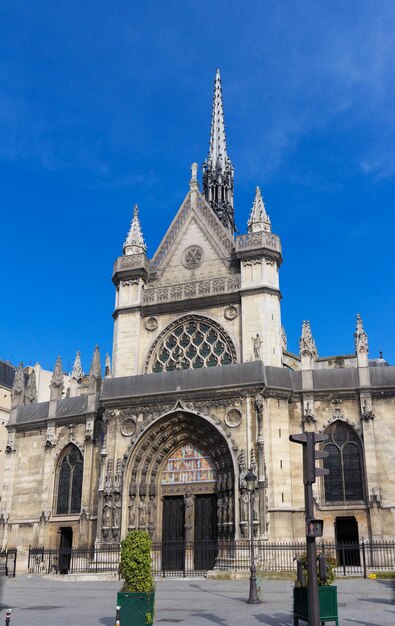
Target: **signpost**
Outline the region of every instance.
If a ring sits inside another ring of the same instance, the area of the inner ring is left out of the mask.
[[[310,432],[305,432],[289,436],[290,441],[298,443],[303,445],[303,477],[305,497],[306,543],[308,579],[309,617],[309,626],[320,626],[320,616],[318,590],[317,570],[316,566],[317,562],[316,545],[315,540],[317,536],[322,536],[323,528],[323,520],[314,519],[314,507],[312,489],[312,483],[316,482],[316,477],[329,474],[329,470],[318,467],[317,468],[314,461],[327,457],[330,453],[314,449],[316,444],[328,440],[327,435]]]

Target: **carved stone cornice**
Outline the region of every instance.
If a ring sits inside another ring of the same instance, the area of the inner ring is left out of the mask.
[[[198,298],[238,291],[241,285],[241,279],[240,275],[230,275],[220,277],[192,282],[161,286],[145,289],[142,293],[142,306],[154,305],[159,303],[181,301],[185,307],[185,300]]]

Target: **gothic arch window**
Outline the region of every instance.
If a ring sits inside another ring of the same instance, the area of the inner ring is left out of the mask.
[[[83,458],[81,453],[75,445],[69,444],[65,449],[59,458],[56,475],[56,495],[55,514],[76,514],[80,513],[81,507],[83,469]]]
[[[227,365],[236,362],[236,353],[233,343],[228,335],[222,327],[211,319],[201,316],[186,316],[174,322],[163,331],[152,346],[146,367],[146,372],[160,373],[160,372]]]
[[[340,421],[336,421],[325,431],[329,437],[324,446],[324,450],[330,453],[324,460],[323,466],[331,471],[324,477],[325,503],[364,501],[362,448],[360,440],[356,432],[348,425]]]

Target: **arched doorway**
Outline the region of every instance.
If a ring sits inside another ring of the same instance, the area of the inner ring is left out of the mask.
[[[217,539],[233,539],[235,530],[234,509],[234,461],[227,441],[210,419],[185,410],[181,410],[166,415],[159,419],[142,434],[131,452],[127,465],[124,501],[123,535],[132,528],[146,528],[154,540],[162,543],[162,566],[171,569],[183,569],[186,550],[193,550],[193,561],[195,569],[209,569],[214,566]],[[207,551],[209,544],[212,549]]]

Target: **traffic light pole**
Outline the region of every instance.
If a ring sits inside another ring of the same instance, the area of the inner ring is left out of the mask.
[[[323,520],[314,520],[314,504],[313,500],[312,483],[316,482],[316,477],[328,474],[329,470],[315,466],[315,461],[324,458],[328,456],[328,452],[314,449],[317,442],[327,441],[328,435],[311,432],[304,432],[289,436],[290,441],[303,445],[303,476],[305,500],[306,549],[307,553],[308,589],[308,608],[309,626],[320,626],[320,613],[318,589],[317,564],[316,544],[315,542],[316,536],[315,523]],[[313,529],[308,527],[312,523]]]
[[[306,533],[307,567],[308,572],[309,624],[311,626],[320,626],[320,612],[318,590],[317,567],[317,559],[315,537],[310,536]],[[307,527],[308,521],[314,517],[314,508],[312,488],[311,482],[304,485],[305,497],[305,511],[306,529]]]

